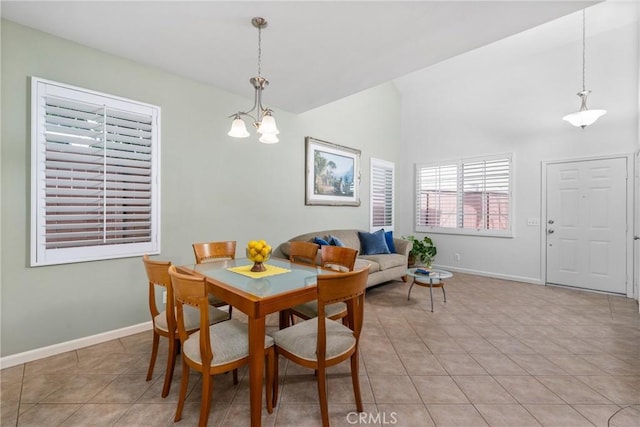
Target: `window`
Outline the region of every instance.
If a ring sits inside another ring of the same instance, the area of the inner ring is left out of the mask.
[[[487,235],[508,237],[512,236],[511,217],[511,173],[512,158],[511,154],[484,158],[468,159],[437,164],[416,165],[416,231]]]
[[[133,256],[159,252],[160,207],[159,198],[160,108],[155,106],[45,80],[33,77],[32,87],[31,266],[37,266]]]
[[[394,227],[394,164],[383,160],[371,158],[371,205],[371,231],[383,228],[387,231],[392,231]]]

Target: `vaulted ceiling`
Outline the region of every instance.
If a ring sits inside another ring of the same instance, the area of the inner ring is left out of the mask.
[[[262,75],[271,82],[264,95],[267,106],[298,113],[323,105],[563,16],[593,4],[598,1],[541,1],[191,1],[3,1],[0,5],[3,18],[94,48],[218,87],[241,96],[252,97],[252,90],[248,80],[257,74],[258,31],[249,23],[254,16],[265,17],[270,25],[262,31]]]

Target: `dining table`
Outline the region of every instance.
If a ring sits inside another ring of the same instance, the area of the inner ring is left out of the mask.
[[[261,426],[262,406],[262,388],[264,372],[265,344],[265,319],[267,315],[279,312],[280,328],[288,326],[288,319],[284,311],[297,305],[317,299],[317,276],[328,271],[318,267],[294,263],[284,259],[272,258],[265,264],[268,269],[264,272],[250,272],[253,262],[245,258],[238,258],[176,267],[179,272],[204,277],[208,292],[216,296],[248,316],[250,413],[252,427]]]

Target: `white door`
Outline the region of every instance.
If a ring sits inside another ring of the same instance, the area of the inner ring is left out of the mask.
[[[549,164],[547,168],[547,202],[546,223],[547,283],[624,294],[626,293],[626,245],[625,241],[627,222],[627,158],[612,158]]]

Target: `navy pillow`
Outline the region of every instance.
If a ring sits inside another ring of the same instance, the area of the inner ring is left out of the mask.
[[[343,242],[338,238],[332,235],[329,235],[328,238],[329,244],[333,246],[338,246],[343,247],[345,246]]]
[[[396,250],[393,239],[393,233],[392,231],[388,231],[386,232],[385,233],[385,240],[387,245],[390,252],[391,253],[396,253]]]
[[[362,255],[386,254],[390,253],[389,249],[385,240],[385,235],[384,230],[381,229],[373,233],[362,232],[358,232],[359,238],[361,243],[362,251]]]
[[[314,237],[313,242],[321,246],[324,245],[329,245],[329,242],[326,240],[322,238],[318,237]]]

